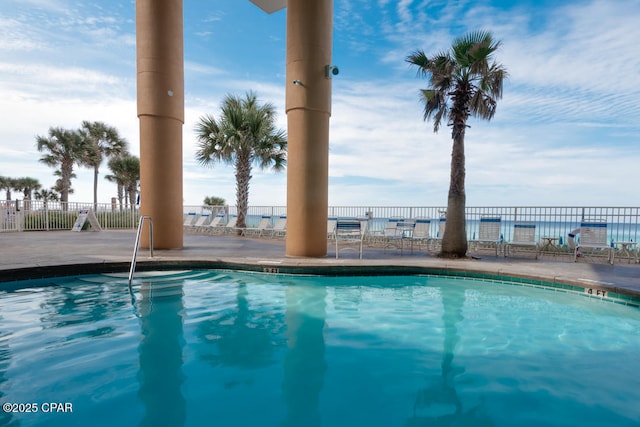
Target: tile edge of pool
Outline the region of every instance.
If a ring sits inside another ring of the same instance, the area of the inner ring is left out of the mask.
[[[180,269],[208,269],[231,270],[275,274],[299,274],[333,276],[396,275],[419,275],[456,277],[543,288],[552,291],[567,292],[619,304],[640,307],[640,292],[618,287],[614,284],[579,278],[571,280],[549,276],[508,272],[491,272],[480,269],[424,266],[372,265],[305,265],[265,262],[247,263],[220,261],[186,260],[182,261],[148,261],[138,262],[136,272],[157,270],[166,271]],[[42,266],[4,270],[0,276],[0,291],[10,288],[15,289],[16,282],[21,281],[52,278],[56,277],[128,272],[130,265],[125,262],[101,263],[90,263]]]

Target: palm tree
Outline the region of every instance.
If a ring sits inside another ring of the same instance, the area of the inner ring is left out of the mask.
[[[452,138],[453,142],[450,183],[447,208],[447,224],[444,234],[440,256],[449,257],[466,257],[467,241],[465,219],[466,196],[465,191],[465,164],[464,143],[468,117],[473,116],[488,120],[494,116],[498,99],[502,98],[503,81],[507,76],[507,71],[502,65],[493,61],[493,55],[501,45],[501,41],[494,41],[491,32],[479,30],[469,33],[455,40],[450,50],[438,53],[428,58],[422,50],[417,50],[405,59],[409,64],[417,66],[419,75],[428,78],[430,88],[421,90],[421,100],[424,104],[424,121],[432,119],[434,123],[434,132],[437,132],[443,119],[447,119],[447,125],[452,127]]]
[[[131,155],[124,157],[124,187],[126,196],[128,196],[129,206],[132,210],[136,203],[137,189],[138,183],[140,179],[140,161],[138,157]]]
[[[31,203],[32,195],[33,191],[41,188],[41,185],[37,179],[29,177],[23,177],[15,180],[15,189],[23,192],[24,197],[23,202],[25,211],[31,210]]]
[[[123,200],[125,196],[132,207],[135,203],[135,199],[137,192],[137,183],[140,178],[140,163],[139,158],[128,153],[118,157],[114,157],[109,160],[108,165],[113,174],[104,176],[108,181],[117,183],[118,189],[118,197],[120,209],[123,210]]]
[[[19,178],[15,180],[15,189],[23,192],[24,199],[32,199],[32,195],[33,191],[40,189],[41,185],[37,179],[29,177],[22,177],[24,178]]]
[[[94,210],[97,210],[97,195],[99,168],[106,157],[110,158],[124,154],[127,148],[127,144],[126,140],[120,137],[116,129],[101,122],[95,122],[83,121],[80,131],[81,134],[87,144],[87,149],[84,156],[81,160],[83,165],[94,169],[94,183],[93,187],[94,197]]]
[[[60,192],[60,200],[62,203],[63,211],[67,209],[68,197],[71,191],[71,179],[75,177],[73,170],[73,165],[86,156],[87,145],[78,131],[59,128],[49,128],[48,137],[38,136],[36,138],[38,151],[47,153],[40,158],[40,162],[52,167],[59,166],[59,169],[53,173],[60,178],[56,181],[56,190]]]
[[[0,190],[2,190],[6,191],[6,200],[11,200],[11,191],[15,189],[15,184],[16,180],[13,178],[2,176],[0,176]]]
[[[203,201],[204,205],[211,206],[224,206],[225,204],[225,199],[220,197],[214,196],[206,196]]]
[[[45,211],[47,209],[47,205],[49,201],[58,201],[59,199],[58,195],[55,190],[51,189],[50,190],[46,189],[43,189],[35,191],[34,195],[37,201],[38,200],[43,200],[44,207]]]
[[[284,131],[276,129],[275,124],[276,113],[275,108],[271,103],[259,104],[255,93],[249,91],[244,99],[231,95],[226,96],[221,105],[221,113],[218,120],[212,116],[208,115],[201,117],[195,128],[198,147],[195,157],[202,165],[212,166],[216,161],[233,165],[235,169],[236,184],[237,224],[239,228],[246,227],[246,215],[248,207],[249,185],[253,163],[263,169],[270,167],[277,171],[283,170],[286,164],[286,153],[287,141]]]

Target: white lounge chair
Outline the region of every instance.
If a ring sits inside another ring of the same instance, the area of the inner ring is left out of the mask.
[[[337,217],[329,217],[327,221],[327,235],[329,239],[333,239],[335,236],[335,230],[337,222]]]
[[[411,250],[413,253],[413,245],[415,242],[418,246],[425,245],[428,249],[431,238],[430,235],[431,218],[416,218],[414,227],[411,237],[410,235],[411,243]]]
[[[237,221],[237,216],[233,216],[229,217],[229,219],[227,223],[222,227],[225,234],[230,233],[234,231],[237,231],[239,229],[236,227]]]
[[[202,232],[210,233],[214,233],[220,231],[221,231],[221,225],[224,219],[225,215],[221,213],[215,215],[209,223],[202,226],[201,229]]]
[[[516,222],[514,225],[513,237],[511,241],[506,243],[504,249],[504,256],[508,258],[511,247],[525,247],[534,248],[535,254],[535,258],[538,259],[539,251],[539,244],[535,239],[536,224],[531,222]]]
[[[254,235],[262,236],[271,226],[271,219],[272,219],[270,215],[262,215],[259,224],[255,227],[242,229],[241,235],[245,236]]]
[[[195,223],[196,219],[198,215],[194,212],[190,212],[183,216],[183,225],[184,227],[188,227]]]
[[[496,257],[498,256],[498,251],[501,245],[502,241],[500,234],[501,222],[501,217],[497,216],[481,216],[479,226],[478,239],[472,241],[476,248],[480,245],[494,246]]]
[[[286,233],[286,225],[287,217],[285,216],[279,216],[275,223],[273,228],[269,231],[271,231],[271,237],[275,237],[284,236]]]
[[[402,219],[397,222],[395,228],[395,234],[387,236],[387,239],[385,243],[385,247],[395,247],[401,250],[401,256],[404,252],[404,246],[407,241],[410,245],[412,252],[413,250],[413,243],[412,236],[415,230],[416,224],[415,220],[409,219]]]
[[[382,244],[385,248],[388,246],[395,246],[392,242],[397,242],[401,235],[401,231],[398,227],[398,223],[405,220],[404,218],[394,217],[388,219],[383,229],[370,233],[371,242],[375,244]]]
[[[438,228],[436,232],[436,235],[430,238],[429,241],[429,245],[434,242],[441,245],[444,234],[446,226],[446,218],[445,216],[441,216],[438,220]]]
[[[335,248],[336,259],[338,259],[340,251],[349,250],[358,250],[359,258],[362,259],[363,251],[363,246],[364,236],[366,232],[366,226],[367,222],[355,218],[343,219],[337,218],[336,225],[334,230]],[[340,249],[340,244],[346,245],[347,246]]]
[[[208,214],[203,214],[199,215],[195,222],[185,228],[185,231],[194,232],[198,232],[202,226],[203,227],[210,219],[210,215]]]
[[[583,253],[582,249],[586,249],[592,252],[595,250],[601,250],[606,252],[608,256],[608,263],[613,264],[614,262],[615,252],[613,247],[610,246],[607,241],[607,225],[606,221],[598,220],[592,221],[584,221],[580,223],[579,242],[575,245],[574,254],[574,262],[577,261],[578,255]]]

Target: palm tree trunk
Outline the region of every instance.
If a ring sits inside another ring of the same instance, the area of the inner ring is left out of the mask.
[[[446,218],[446,226],[444,234],[440,256],[452,258],[462,258],[466,256],[468,245],[466,230],[465,210],[466,206],[465,181],[465,164],[464,141],[465,130],[466,124],[454,124],[450,185],[448,196],[448,200]]]
[[[94,170],[94,179],[93,188],[94,196],[93,200],[94,208],[94,212],[97,212],[97,195],[98,183],[99,167],[95,165]]]
[[[60,169],[60,200],[62,203],[62,210],[67,212],[68,208],[69,196],[71,188],[71,181],[73,173],[73,162],[68,160],[62,162]]]
[[[136,200],[136,183],[130,183],[127,189],[128,194],[129,198],[129,202],[131,210],[133,210],[135,206]]]
[[[117,185],[117,194],[119,203],[119,207],[121,212],[123,211],[123,200],[124,194],[123,196],[124,188],[123,184],[119,183]]]
[[[236,181],[237,209],[238,213],[237,222],[237,228],[246,228],[246,219],[248,208],[249,188],[249,184],[251,177],[251,165],[249,156],[243,153],[239,153],[236,162]]]

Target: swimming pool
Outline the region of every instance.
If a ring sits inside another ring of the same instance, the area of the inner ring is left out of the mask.
[[[123,274],[92,275],[21,282],[0,292],[0,400],[9,412],[0,413],[0,425],[41,426],[101,425],[144,426],[435,426],[637,426],[640,422],[640,355],[640,309],[568,293],[496,282],[427,276],[320,277],[209,270],[139,273],[130,296]]]

